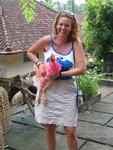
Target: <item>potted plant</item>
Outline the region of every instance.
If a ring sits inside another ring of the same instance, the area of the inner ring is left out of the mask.
[[[87,110],[95,103],[101,99],[101,93],[99,93],[99,79],[95,71],[92,71],[92,69],[90,70],[88,70],[86,74],[81,76],[78,78],[79,88],[82,92],[83,94],[83,98],[84,104],[82,108],[83,109]]]

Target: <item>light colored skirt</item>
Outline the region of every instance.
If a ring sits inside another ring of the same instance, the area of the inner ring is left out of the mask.
[[[47,99],[47,103],[44,107],[43,103],[39,103],[41,104],[39,106],[36,100],[35,101],[35,118],[38,123],[45,124],[50,124],[61,125],[69,127],[73,127],[77,126],[78,114],[78,110],[76,106],[76,89],[74,84],[74,80],[72,79],[68,80],[55,80],[50,86],[47,90],[46,93]]]

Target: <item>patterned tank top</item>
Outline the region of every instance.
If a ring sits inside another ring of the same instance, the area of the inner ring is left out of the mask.
[[[50,61],[50,57],[52,53],[53,54],[57,60],[61,65],[62,67],[62,71],[66,71],[74,67],[74,62],[73,53],[73,49],[71,48],[66,54],[62,54],[58,52],[57,53],[54,47],[52,36],[51,34],[50,47],[47,51],[44,51],[44,56],[45,62],[49,62]],[[59,77],[56,79],[72,79],[72,77],[68,76],[70,77]]]

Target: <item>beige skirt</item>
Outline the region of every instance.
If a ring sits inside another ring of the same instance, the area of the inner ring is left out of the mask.
[[[74,80],[72,79],[68,79],[70,80],[57,80],[53,82],[47,90],[46,93],[47,99],[47,103],[44,107],[43,103],[40,103],[39,106],[36,100],[35,101],[35,118],[38,123],[45,124],[50,124],[61,125],[69,127],[73,127],[77,126],[78,114],[78,110],[76,106],[76,89],[74,84]]]

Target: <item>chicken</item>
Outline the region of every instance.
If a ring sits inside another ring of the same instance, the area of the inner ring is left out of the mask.
[[[39,105],[41,101],[41,96],[43,99],[43,104],[46,105],[47,103],[46,91],[48,87],[52,84],[56,77],[58,77],[60,75],[61,69],[62,68],[60,63],[57,62],[54,55],[52,53],[50,57],[50,62],[47,62],[43,64],[44,74],[40,77],[39,81],[39,85],[37,93],[37,97],[36,95],[37,99]],[[39,75],[39,73],[37,69],[39,68],[37,66],[35,69],[36,75]]]

